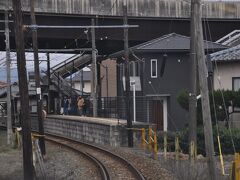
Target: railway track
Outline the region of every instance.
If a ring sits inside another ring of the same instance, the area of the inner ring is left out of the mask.
[[[109,151],[93,145],[88,143],[82,142],[67,138],[50,134],[46,134],[45,140],[58,144],[71,149],[86,156],[94,162],[99,170],[99,171],[101,175],[101,179],[108,180],[114,180],[123,179],[136,180],[134,179],[141,180],[145,180],[145,177],[128,161],[122,157]]]

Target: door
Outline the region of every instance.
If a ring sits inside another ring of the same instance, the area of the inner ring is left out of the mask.
[[[157,130],[159,130],[163,131],[163,101],[161,100],[153,100],[152,103],[152,123],[156,124],[157,126]]]

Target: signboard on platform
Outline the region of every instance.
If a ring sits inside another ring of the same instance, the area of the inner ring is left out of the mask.
[[[37,94],[41,94],[41,88],[36,88],[36,92]]]
[[[137,91],[141,91],[141,84],[140,77],[138,76],[131,76],[130,79],[130,91],[133,91],[133,82],[135,82],[135,90]],[[126,90],[125,85],[125,77],[124,75],[122,79],[123,80],[123,84],[124,92]]]

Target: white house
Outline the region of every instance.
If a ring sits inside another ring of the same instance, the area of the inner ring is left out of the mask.
[[[212,61],[214,65],[213,78],[214,84],[213,86],[214,90],[222,89],[227,90],[239,91],[240,89],[240,45],[239,45],[211,54],[210,56]],[[232,126],[240,128],[240,113],[239,108],[233,107],[235,108],[229,107],[228,108],[230,115],[229,117],[232,122]]]
[[[72,78],[73,88],[84,92],[87,93],[91,93],[91,72],[89,71],[80,71]]]

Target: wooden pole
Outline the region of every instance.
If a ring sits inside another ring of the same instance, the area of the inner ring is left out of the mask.
[[[51,101],[50,103],[51,99],[51,94],[50,87],[51,81],[50,66],[50,57],[49,53],[46,53],[47,59],[47,70],[48,84],[48,99],[47,103],[48,101],[47,106],[47,111],[50,115],[51,111]]]
[[[29,103],[28,86],[26,70],[26,64],[25,53],[24,42],[23,27],[22,22],[21,1],[19,0],[12,0],[14,18],[15,36],[15,40],[17,52],[17,66],[18,70],[19,86],[20,101],[21,109],[22,131],[23,153],[23,159],[24,179],[26,180],[30,180],[34,179],[33,166],[32,151],[31,130],[31,122],[29,116]]]
[[[97,78],[98,80],[97,75],[97,66],[96,49],[96,45],[95,32],[95,28],[91,28],[92,44],[92,66],[91,64],[92,72],[92,90],[93,106],[93,117],[97,117],[98,115],[98,101],[97,103],[98,97],[97,88],[98,85]],[[96,25],[95,24],[94,19],[92,19],[92,26]]]
[[[191,88],[189,94],[189,113],[190,117],[189,122],[189,145],[190,143],[189,150],[190,160],[194,160],[196,158],[196,154],[197,140],[197,99],[196,101],[197,85],[196,87],[197,81],[196,79],[197,75],[197,71],[196,54],[196,50],[197,36],[195,25],[196,21],[196,17],[194,14],[194,6],[195,0],[192,0],[191,3],[191,34],[190,53],[191,73]]]
[[[39,134],[42,135],[44,135],[44,129],[42,113],[42,100],[41,93],[40,78],[39,63],[38,50],[37,35],[37,31],[36,27],[35,30],[33,27],[32,32],[32,41],[34,53],[34,62],[35,78],[36,90],[37,110],[38,120],[39,130]],[[36,21],[34,7],[34,1],[36,0],[30,0],[31,12],[31,23],[32,25],[36,25]],[[44,137],[42,136],[39,139],[39,147],[40,145],[41,152],[43,155],[46,154]]]
[[[10,145],[12,140],[12,111],[11,94],[11,73],[10,66],[11,62],[10,57],[10,49],[9,32],[9,25],[8,10],[9,8],[7,3],[5,11],[5,32],[6,40],[5,38],[6,48],[6,63],[7,81],[7,144]]]
[[[133,140],[132,123],[131,117],[130,100],[130,81],[129,64],[129,53],[128,36],[128,28],[124,28],[124,49],[125,67],[125,85],[126,89],[125,93],[126,115],[127,119],[128,137],[128,147],[133,147]],[[128,24],[127,11],[127,1],[125,0],[123,2],[123,11],[124,21],[124,25],[126,25]]]
[[[58,71],[57,75],[58,79],[58,87],[57,85],[58,93],[58,114],[61,114],[61,108],[63,105],[61,103],[62,97],[62,93],[60,87],[60,74]]]
[[[81,74],[81,81],[80,79],[81,83],[81,87],[82,95],[83,97],[83,91],[84,87],[83,76],[84,73],[83,68],[80,72]]]
[[[198,61],[198,69],[200,86],[202,107],[203,124],[204,128],[205,144],[206,151],[206,155],[208,159],[208,163],[209,169],[208,167],[210,178],[211,180],[215,180],[217,179],[216,174],[216,169],[214,148],[213,139],[212,126],[210,110],[209,97],[207,78],[208,74],[205,59],[204,51],[203,34],[202,28],[201,13],[201,0],[195,0],[194,3],[194,15],[196,20],[195,24],[196,36],[196,57]]]

